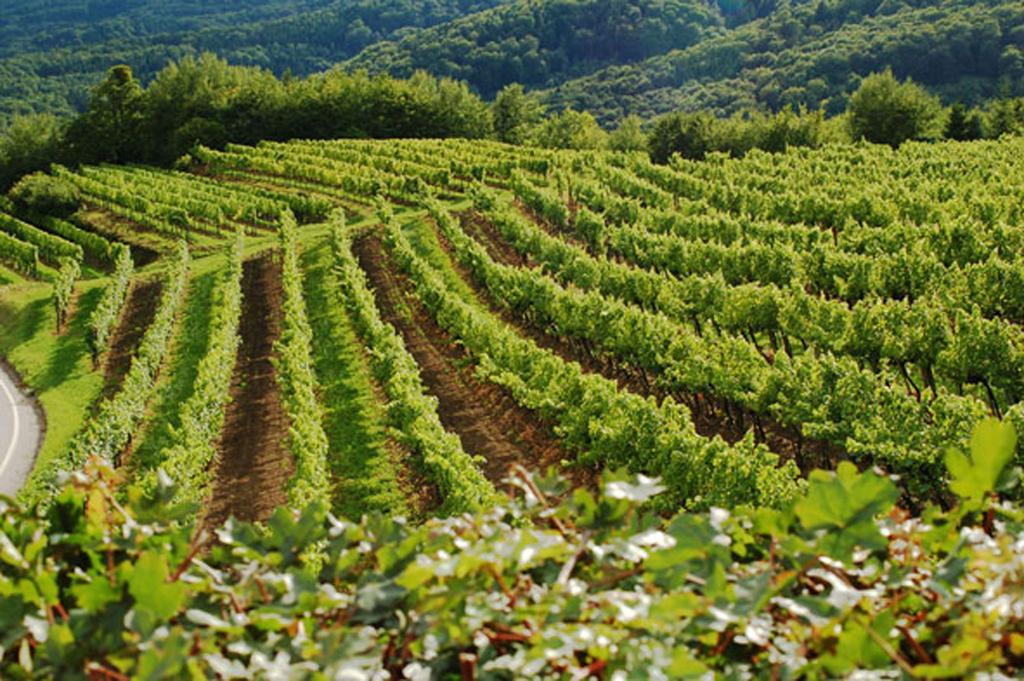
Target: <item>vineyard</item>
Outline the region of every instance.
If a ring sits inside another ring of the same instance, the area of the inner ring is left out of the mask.
[[[97,678],[193,673],[224,676],[309,674],[314,659],[331,678],[430,678],[431,671],[469,678],[699,678],[710,671],[737,678],[828,678],[862,668],[895,670],[888,678],[940,678],[1024,671],[1024,523],[1013,473],[1024,457],[1024,336],[1024,140],[839,147],[655,165],[644,154],[550,151],[478,141],[299,141],[195,150],[172,170],[108,165],[51,169],[81,196],[78,211],[58,218],[0,202],[0,355],[20,374],[47,414],[46,439],[17,501],[26,511],[4,507],[0,602],[19,589],[18,607],[0,608],[0,659],[46,676],[86,668]],[[65,650],[129,596],[136,602],[133,640]],[[46,548],[29,530],[47,514],[97,539]],[[137,570],[105,567],[112,554],[154,569],[150,588]],[[82,494],[103,511],[72,519]],[[313,580],[298,587],[278,571],[293,567]],[[47,571],[78,572],[91,574],[59,584]],[[166,637],[162,662],[142,641]],[[225,646],[232,636],[246,637],[248,650]],[[629,642],[642,629],[650,645]]]

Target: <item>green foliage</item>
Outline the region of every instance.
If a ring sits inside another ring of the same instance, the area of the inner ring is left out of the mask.
[[[156,387],[158,373],[169,347],[177,313],[182,303],[188,279],[190,258],[188,250],[184,243],[179,243],[177,255],[172,261],[164,282],[162,297],[152,322],[146,330],[117,393],[99,404],[93,416],[71,442],[64,458],[48,469],[36,471],[29,499],[46,507],[58,491],[62,474],[75,472],[84,466],[88,458],[95,458],[112,465],[118,465],[122,454],[131,442],[141,423]],[[104,298],[97,310],[103,310],[114,283],[104,293]]]
[[[980,508],[989,496],[1016,481],[1003,475],[1009,473],[1008,466],[1013,459],[1017,440],[1017,433],[1012,425],[992,419],[979,425],[973,434],[969,455],[953,448],[947,453],[945,461],[951,477],[950,488],[968,509]]]
[[[675,153],[690,159],[702,159],[711,152],[725,152],[735,156],[741,156],[755,149],[781,153],[792,147],[816,148],[830,141],[843,141],[839,139],[832,139],[826,129],[825,120],[822,113],[796,112],[788,107],[773,115],[756,112],[740,112],[727,119],[716,119],[708,113],[676,113],[658,119],[649,135],[648,146],[652,159],[658,163],[666,163]]]
[[[896,147],[908,140],[926,139],[938,137],[938,127],[941,123],[941,108],[938,100],[910,80],[899,82],[889,70],[866,77],[858,89],[851,97],[848,109],[851,137]]]
[[[883,478],[844,466],[838,473],[815,472],[789,509],[742,508],[656,517],[647,510],[662,489],[657,480],[606,475],[598,495],[582,489],[565,496],[555,480],[516,479],[516,497],[490,509],[416,526],[374,514],[356,522],[331,518],[322,506],[278,510],[264,528],[232,523],[217,530],[218,544],[202,553],[192,526],[167,504],[176,491],[160,484],[151,500],[119,501],[112,473],[92,467],[61,494],[47,518],[0,502],[0,616],[4,633],[0,667],[5,677],[95,675],[234,677],[281,675],[338,677],[492,675],[497,678],[553,679],[602,673],[622,679],[769,676],[829,678],[851,674],[939,678],[1021,674],[1024,624],[1019,608],[1021,509],[993,503],[991,528],[964,521],[959,509],[931,511],[926,524],[892,507],[892,486]],[[323,547],[318,563],[305,562],[305,546]],[[985,430],[978,430],[978,447],[987,448]]]
[[[608,145],[611,150],[621,152],[639,152],[648,150],[647,137],[643,129],[643,121],[639,116],[631,115],[621,121],[618,126],[611,134],[608,141]]]
[[[289,74],[306,75],[324,70],[373,43],[490,8],[500,0],[433,0],[427,3],[407,0],[349,0],[329,3],[318,0],[263,0],[213,5],[193,0],[169,0],[158,5],[127,2],[88,4],[78,0],[59,0],[40,8],[21,3],[5,7],[5,22],[0,28],[0,130],[9,122],[11,113],[41,110],[65,116],[83,108],[92,86],[103,78],[106,67],[120,62],[130,65],[140,81],[148,83],[170,62],[204,51],[214,52],[234,64],[245,64],[286,76],[282,80],[295,81]],[[196,130],[203,126],[198,123],[183,130]]]
[[[512,0],[480,13],[411,34],[404,38],[372,45],[345,65],[409,78],[414,70],[425,69],[436,75],[463,79],[486,97],[492,97],[504,87],[515,82],[534,87],[555,83],[582,69],[592,70],[603,65],[634,61],[693,44],[716,29],[721,20],[705,3],[691,0],[627,0],[611,3],[601,0],[546,0],[539,2]]]
[[[296,462],[296,471],[289,485],[288,500],[292,506],[303,507],[315,502],[330,508],[331,498],[330,478],[327,464],[329,445],[323,428],[324,411],[318,400],[318,385],[313,366],[312,353],[313,333],[309,325],[303,293],[297,230],[293,217],[286,213],[280,225],[280,238],[282,249],[282,277],[284,322],[281,337],[276,345],[275,362],[284,403],[290,419],[289,439],[291,452]]]
[[[38,275],[39,259],[39,249],[34,245],[23,241],[0,230],[0,261],[29,276],[34,277]]]
[[[10,188],[18,178],[32,171],[43,169],[62,158],[64,141],[64,124],[51,114],[15,116],[7,127],[0,126],[0,192]]]
[[[684,158],[703,159],[706,154],[714,149],[713,132],[715,121],[709,113],[677,113],[660,118],[655,124],[650,136],[649,145],[652,160],[657,163],[665,163],[675,154],[681,154]]]
[[[0,201],[0,231],[27,243],[31,244],[38,248],[39,256],[53,264],[59,264],[62,258],[69,258],[81,261],[83,257],[83,249],[78,245],[70,242],[61,237],[49,233],[3,212],[4,206]]]
[[[8,195],[19,209],[38,214],[64,218],[75,212],[80,206],[80,197],[75,187],[69,183],[58,178],[42,173],[34,173],[21,178],[10,191]]]
[[[94,365],[98,365],[100,356],[107,350],[110,338],[124,305],[134,270],[134,266],[129,247],[119,244],[115,261],[115,270],[111,281],[104,289],[102,298],[90,317],[87,336],[87,342],[93,358]]]
[[[91,162],[105,161],[124,162],[133,159],[143,143],[140,135],[143,119],[143,91],[129,66],[122,64],[110,68],[104,80],[93,89],[85,112],[70,125],[67,134],[67,141],[77,160]]]
[[[977,111],[969,112],[962,103],[955,103],[950,110],[944,134],[944,138],[965,141],[979,139],[983,137],[982,118]]]
[[[144,91],[127,66],[112,67],[105,80],[94,89],[85,112],[75,117],[67,127],[46,128],[46,120],[25,119],[0,138],[0,189],[27,172],[45,169],[55,161],[71,164],[106,162],[149,162],[169,165],[198,145],[221,147],[229,142],[251,143],[267,139],[363,137],[485,137],[493,134],[489,107],[463,83],[418,73],[406,80],[334,70],[302,80],[285,82],[266,70],[232,65],[206,52],[198,57],[185,57],[164,67]]]
[[[523,144],[533,136],[535,128],[543,121],[544,107],[533,97],[526,94],[521,84],[512,84],[500,89],[491,107],[491,112],[495,134],[499,141],[512,144]]]
[[[888,512],[897,500],[898,490],[889,480],[873,473],[860,474],[854,465],[843,461],[834,473],[816,471],[809,477],[807,495],[793,506],[793,511],[805,529],[823,532],[822,547],[829,555],[845,561],[851,560],[853,552],[858,547],[874,551],[884,549],[887,543],[873,521]]]
[[[1001,98],[993,101],[986,107],[984,128],[988,137],[998,138],[1004,135],[1019,135],[1024,134],[1024,97],[1011,98]]]
[[[187,508],[193,508],[205,499],[211,475],[211,465],[217,454],[217,441],[224,421],[238,346],[240,341],[238,332],[242,305],[242,266],[244,235],[240,230],[228,247],[228,264],[215,295],[210,323],[211,330],[206,351],[198,366],[192,392],[180,408],[180,426],[173,434],[173,444],[163,452],[162,468],[178,486],[175,501]],[[146,494],[158,494],[160,483],[155,470],[138,480],[138,487]]]
[[[396,330],[381,318],[364,273],[351,250],[351,236],[346,232],[343,213],[336,213],[332,218],[332,245],[338,276],[351,317],[359,334],[369,350],[374,373],[391,401],[388,407],[388,420],[395,429],[400,441],[418,456],[420,464],[443,494],[445,512],[455,514],[469,510],[485,508],[498,498],[496,490],[480,471],[474,459],[464,451],[458,437],[445,430],[438,415],[436,398],[428,395],[419,374],[419,368]]]
[[[56,330],[59,332],[66,322],[74,292],[74,285],[81,273],[80,261],[65,257],[61,262],[57,277],[53,284],[53,299],[56,315]]]
[[[514,330],[470,306],[443,285],[437,272],[414,252],[401,234],[392,229],[389,234],[399,264],[416,283],[419,296],[444,327],[481,361],[481,375],[510,389],[520,405],[535,410],[554,423],[564,443],[575,451],[580,462],[597,464],[607,468],[626,466],[663,475],[670,493],[667,503],[699,506],[749,503],[782,504],[791,497],[797,485],[792,465],[780,465],[776,457],[747,438],[732,447],[698,436],[687,409],[670,398],[658,405],[617,387],[615,383],[598,375],[584,373],[580,367],[518,335]],[[444,208],[434,202],[428,206],[459,261],[481,279],[501,302],[517,312],[529,307],[531,319],[558,329],[560,334],[600,344],[599,337],[611,338],[616,345],[632,341],[640,345],[639,354],[651,353],[649,330],[619,312],[614,302],[563,290],[530,272],[496,265],[479,245],[470,240]],[[630,336],[631,327],[640,331]]]
[[[545,148],[582,150],[589,149],[602,149],[608,146],[608,135],[597,123],[589,113],[574,111],[570,109],[550,116],[540,125],[534,134],[533,140],[538,145]]]
[[[1024,10],[1015,0],[969,3],[952,0],[914,0],[906,2],[871,0],[824,1],[820,2],[779,3],[759,18],[711,35],[693,45],[630,64],[609,67],[559,83],[545,84],[544,100],[550,107],[590,111],[604,125],[611,125],[629,113],[648,119],[674,111],[709,111],[721,117],[752,109],[773,111],[804,106],[833,115],[841,113],[863,76],[892,67],[900,78],[912,78],[949,101],[961,100],[973,106],[995,97],[1024,95],[1014,50],[1019,48]]]

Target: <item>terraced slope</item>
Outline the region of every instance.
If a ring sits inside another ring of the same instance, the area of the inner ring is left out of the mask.
[[[213,524],[234,516],[265,521],[279,504],[317,500],[349,515],[376,510],[418,517],[488,506],[522,470],[558,469],[576,486],[592,486],[599,470],[626,468],[665,479],[664,507],[752,504],[781,505],[798,492],[804,472],[849,460],[896,474],[911,507],[948,498],[942,459],[948,443],[966,443],[975,422],[991,413],[1024,425],[1024,295],[1021,187],[1022,141],[906,146],[899,151],[855,146],[658,167],[637,156],[531,150],[488,143],[426,140],[277,143],[197,151],[195,173],[101,166],[65,174],[83,190],[87,202],[73,223],[87,229],[103,214],[110,240],[148,238],[155,261],[134,268],[123,250],[112,272],[72,286],[74,300],[65,331],[28,328],[6,352],[16,359],[21,342],[56,347],[70,358],[87,358],[86,335],[98,346],[97,391],[82,394],[75,442],[108,442],[94,451],[123,466],[125,486],[152,495],[160,489],[160,470],[182,484],[177,497]],[[44,499],[59,470],[88,464],[86,453],[48,452],[23,494]],[[1,291],[34,291],[36,306],[49,288],[42,275]],[[72,370],[55,365],[42,375],[58,385]],[[16,303],[7,316],[31,326],[27,310]],[[61,247],[35,232],[16,228],[48,249]]]

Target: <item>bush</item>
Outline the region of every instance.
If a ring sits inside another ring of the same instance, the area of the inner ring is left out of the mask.
[[[80,204],[80,196],[77,188],[68,181],[40,172],[24,176],[11,190],[9,196],[19,208],[38,214],[59,217],[67,217],[76,211]]]
[[[866,77],[851,98],[848,108],[850,131],[853,138],[897,147],[905,141],[933,138],[941,135],[942,109],[938,99],[908,79],[902,83],[895,78],[890,70]]]
[[[0,502],[0,536],[4,541],[0,594],[4,638],[0,666],[3,678],[208,678],[484,679],[917,678],[1019,678],[1024,665],[1024,616],[1021,611],[1020,507],[999,500],[995,489],[1009,472],[1014,439],[1010,426],[991,422],[979,427],[969,454],[953,451],[947,458],[956,496],[949,511],[930,508],[926,523],[895,507],[899,492],[888,478],[843,462],[836,472],[811,472],[806,488],[786,511],[743,508],[655,517],[648,502],[665,489],[654,479],[607,475],[598,494],[520,475],[509,485],[518,495],[495,508],[416,525],[372,514],[355,521],[335,519],[322,505],[279,510],[262,528],[235,522],[218,530],[212,547],[169,502],[177,496],[163,475],[151,501],[120,499],[113,472],[92,465],[65,490],[51,509],[50,521]]]

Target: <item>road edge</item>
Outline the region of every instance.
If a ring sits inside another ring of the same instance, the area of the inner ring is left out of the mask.
[[[38,436],[34,452],[31,457],[31,465],[25,477],[20,483],[18,490],[10,497],[16,499],[21,493],[35,472],[39,457],[48,432],[48,421],[46,412],[38,398],[34,389],[26,383],[21,374],[5,356],[0,356],[0,369],[6,373],[19,393],[30,402],[38,423]]]

